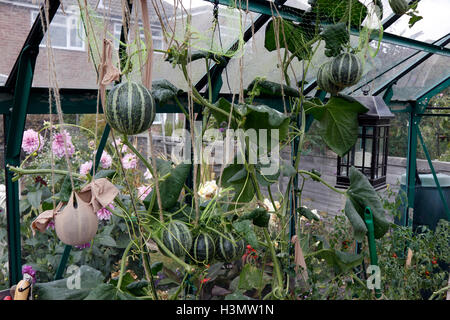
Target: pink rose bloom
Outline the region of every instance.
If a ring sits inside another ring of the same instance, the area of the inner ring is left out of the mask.
[[[107,169],[111,167],[112,163],[112,157],[105,151],[103,151],[100,161],[100,164],[102,168]]]
[[[44,142],[43,137],[37,132],[32,129],[29,129],[23,132],[22,149],[28,154],[30,154],[36,151],[38,151],[42,150]]]
[[[99,220],[105,220],[109,221],[111,217],[112,213],[106,208],[107,207],[103,208],[98,211],[97,212],[97,216]],[[112,210],[114,210],[114,206],[111,204],[109,204],[108,207]]]
[[[133,154],[127,153],[122,159],[122,163],[124,168],[127,169],[132,169],[136,168],[137,164],[137,160],[135,155]]]
[[[138,187],[138,199],[143,201],[149,194],[152,190],[152,188],[144,185],[145,186]]]
[[[54,135],[54,139],[52,145],[52,150],[55,155],[60,158],[64,156],[65,154],[65,149],[64,138],[65,136],[68,155],[70,157],[74,154],[75,150],[75,149],[72,143],[70,134],[65,130],[63,130],[63,132]]]
[[[92,169],[92,165],[93,165],[92,161],[88,161],[82,164],[81,163],[80,169],[80,173],[82,176],[86,176],[90,171]]]

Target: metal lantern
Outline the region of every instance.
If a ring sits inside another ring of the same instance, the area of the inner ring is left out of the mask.
[[[344,188],[349,186],[349,170],[352,165],[365,174],[372,185],[376,189],[382,189],[386,184],[387,165],[388,149],[388,142],[390,119],[394,117],[389,108],[381,97],[364,95],[366,96],[353,97],[369,110],[365,113],[358,116],[359,129],[358,140],[353,148],[343,157],[338,157],[337,162],[337,178],[336,183],[338,187]]]

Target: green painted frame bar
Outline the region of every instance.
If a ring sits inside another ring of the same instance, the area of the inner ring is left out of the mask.
[[[428,101],[433,97],[441,92],[450,86],[450,74],[448,75],[442,79],[436,82],[434,86],[429,89],[426,90],[421,92],[417,95],[416,99],[419,103],[420,104],[425,106],[421,109],[421,113],[423,113],[428,105],[427,101]]]
[[[432,161],[425,143],[419,127],[417,132],[420,141],[424,152],[426,157],[433,176],[434,181],[437,187],[439,194],[440,197],[445,209],[447,217],[447,220],[450,221],[450,212],[449,207],[445,198],[441,187],[434,168]]]
[[[409,119],[408,136],[407,168],[406,169],[406,191],[408,200],[408,204],[405,208],[404,216],[405,226],[408,226],[412,228],[413,220],[413,216],[415,196],[416,175],[417,163],[416,165],[417,151],[417,136],[419,128],[420,117],[416,115],[418,104],[414,101],[411,105],[411,110]]]
[[[26,45],[20,55],[18,66],[16,82],[12,107],[4,117],[5,121],[5,136],[6,140],[5,167],[6,192],[7,196],[6,201],[7,207],[9,268],[10,280],[11,285],[17,284],[22,278],[21,263],[21,248],[20,225],[20,218],[18,181],[14,182],[12,180],[14,173],[8,170],[8,166],[16,166],[20,165],[20,153],[30,94],[30,89],[32,85],[34,64],[35,60],[33,57],[35,53],[32,47]]]

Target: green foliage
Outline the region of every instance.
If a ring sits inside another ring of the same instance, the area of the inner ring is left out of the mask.
[[[339,23],[337,24],[331,25],[324,27],[324,28],[320,35],[325,42],[325,55],[328,57],[335,57],[341,53],[345,46],[347,46],[350,40],[350,36],[345,23]]]
[[[357,101],[346,98],[339,96],[341,97],[331,97],[324,106],[311,105],[307,103],[306,109],[306,113],[314,115],[314,119],[318,121],[318,127],[319,133],[329,148],[342,157],[353,147],[356,142],[358,135],[358,120],[357,122],[358,113],[362,113],[367,111],[367,109]]]
[[[158,105],[162,106],[172,99],[183,92],[182,91],[176,87],[166,79],[162,79],[160,80],[156,80],[152,82],[152,91],[151,93],[155,101]]]

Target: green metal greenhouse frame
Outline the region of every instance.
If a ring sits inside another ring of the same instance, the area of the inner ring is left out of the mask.
[[[7,195],[7,211],[10,285],[14,285],[21,280],[21,252],[19,195],[18,182],[12,182],[13,173],[7,166],[20,166],[20,155],[22,138],[27,114],[49,114],[48,98],[49,92],[48,88],[32,88],[33,77],[40,44],[46,31],[42,29],[41,15],[38,15],[4,86],[0,88],[0,112],[3,116],[4,122],[5,150],[5,180]],[[429,99],[450,86],[450,73],[407,102],[393,101],[393,86],[398,80],[435,54],[450,58],[450,49],[445,47],[450,41],[450,34],[431,44],[399,36],[385,32],[382,41],[420,51],[409,56],[382,73],[384,74],[419,53],[421,58],[411,63],[400,72],[372,92],[375,96],[383,93],[383,100],[390,106],[403,105],[403,109],[391,111],[409,113],[409,118],[406,180],[408,204],[405,213],[406,225],[412,226],[412,213],[414,205],[416,178],[416,152],[419,141],[422,146],[446,211],[447,219],[450,220],[450,211],[419,128],[422,117],[433,115],[427,112]],[[254,12],[259,14],[252,27],[248,27],[243,34],[245,43],[272,18],[275,5],[276,11],[283,19],[300,22],[305,11],[284,5],[286,0],[271,2],[263,0],[242,1],[240,9]],[[59,93],[62,105],[62,109],[65,114],[81,114],[96,113],[98,90],[86,89],[61,89]],[[232,94],[221,94],[222,81],[221,74],[231,59],[226,57],[225,63],[212,65],[210,70],[213,96],[214,101],[221,97],[231,100]],[[71,246],[66,246],[54,279],[62,278],[70,254]],[[163,106],[157,104],[156,113],[180,113],[179,107],[174,103],[169,103]],[[281,112],[283,104],[281,99],[264,98],[259,101]],[[100,158],[110,132],[108,124],[104,130],[96,155]],[[59,0],[49,0],[49,23],[53,18],[60,5]],[[212,3],[236,8],[235,0],[204,0]],[[401,17],[397,15],[391,15],[383,21],[384,31]],[[294,233],[292,222],[295,218],[296,199],[291,198],[291,233]],[[206,73],[195,86],[200,91],[208,85]],[[304,93],[307,94],[313,91],[318,85],[313,81],[305,86]],[[318,90],[316,96],[325,100],[325,92]],[[194,112],[201,112],[201,106],[195,105]],[[292,149],[298,148],[298,140],[293,142]],[[122,26],[121,41],[125,42],[124,31]],[[187,96],[183,95],[180,100],[187,103]],[[298,176],[294,182],[294,187],[298,186]],[[380,74],[365,83],[373,82]],[[352,30],[352,34],[358,35],[358,30]],[[128,0],[128,5],[131,10],[132,3]],[[238,45],[237,40],[230,49]],[[122,43],[119,52],[126,52],[122,48]],[[379,36],[375,35],[373,39],[377,40]],[[43,6],[39,9],[44,12]],[[94,162],[98,165],[99,159]],[[313,122],[311,117],[308,122]]]

